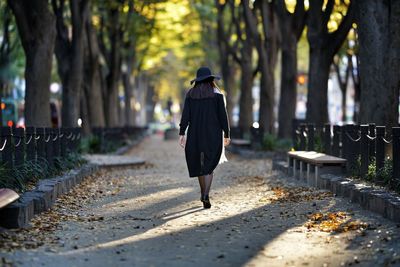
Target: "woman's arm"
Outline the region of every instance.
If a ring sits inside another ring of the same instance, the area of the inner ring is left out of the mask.
[[[180,122],[179,127],[180,125],[179,135],[184,136],[185,134],[186,129],[189,124],[190,116],[190,105],[188,97],[185,98],[184,107],[182,113],[181,121]]]
[[[221,125],[224,132],[224,138],[230,138],[230,129],[229,124],[228,117],[224,101],[224,96],[221,94],[220,94],[218,106],[218,114]]]

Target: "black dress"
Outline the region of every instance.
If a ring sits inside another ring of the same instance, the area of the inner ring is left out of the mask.
[[[196,177],[211,174],[217,166],[220,159],[223,146],[223,138],[222,134],[224,131],[224,137],[229,139],[229,124],[223,95],[219,93],[214,93],[214,97],[197,99],[186,96],[180,124],[180,135],[184,135],[187,127],[189,126],[186,140],[185,153],[187,165],[190,177]]]

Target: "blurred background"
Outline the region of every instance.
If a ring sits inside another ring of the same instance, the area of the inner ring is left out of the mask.
[[[226,96],[231,125],[246,130],[252,126],[283,138],[290,138],[293,118],[318,124],[371,123],[396,127],[399,121],[400,17],[399,6],[395,1],[382,2],[369,0],[358,3],[348,0],[275,0],[271,1],[255,0],[143,0],[31,0],[0,0],[0,70],[1,124],[5,126],[49,126],[82,127],[85,133],[89,133],[93,127],[148,126],[155,129],[165,129],[178,124],[183,100],[197,69],[202,66],[208,66],[223,78],[218,84]]]

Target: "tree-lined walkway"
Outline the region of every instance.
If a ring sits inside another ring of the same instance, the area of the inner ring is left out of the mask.
[[[343,199],[332,197],[329,193],[320,191],[316,192],[277,175],[271,171],[271,161],[266,159],[245,159],[232,155],[227,155],[230,161],[217,168],[211,197],[213,206],[210,210],[203,210],[199,198],[197,181],[188,178],[183,152],[175,141],[164,141],[158,136],[152,136],[129,153],[147,160],[146,165],[136,169],[117,169],[102,173],[88,180],[68,196],[61,199],[52,211],[39,216],[33,229],[17,233],[14,239],[1,237],[0,265],[45,266],[271,266],[343,266],[360,263],[364,266],[400,264],[399,227],[377,215],[364,211]],[[25,240],[22,245],[17,241]]]

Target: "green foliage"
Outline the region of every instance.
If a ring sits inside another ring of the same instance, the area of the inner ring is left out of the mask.
[[[79,167],[86,162],[80,154],[74,153],[70,153],[64,158],[55,158],[54,163],[54,167],[50,167],[50,166],[46,159],[40,157],[36,162],[30,161],[26,162],[21,166],[17,168],[11,169],[6,168],[4,165],[0,166],[0,188],[8,188],[13,189],[19,192],[23,192],[27,190],[30,184],[34,184],[41,179],[45,179],[59,175],[68,170]]]
[[[104,139],[102,144],[100,139],[99,137],[94,135],[90,135],[90,136],[83,138],[82,139],[78,149],[80,153],[85,154],[89,154],[110,153],[115,151],[119,148],[125,145],[126,145],[126,140],[114,140]]]
[[[377,177],[380,181],[381,179],[385,185],[387,185],[391,188],[396,190],[397,192],[399,189],[399,185],[397,184],[398,182],[393,179],[393,160],[391,159],[386,159],[384,163],[384,165],[382,169],[377,171]]]
[[[278,140],[276,136],[271,134],[265,134],[263,140],[263,145],[262,143],[263,149],[264,149],[268,151],[272,151],[276,149],[277,141]]]
[[[351,176],[356,178],[360,178],[361,162],[361,156],[358,156],[358,157],[354,165],[352,166],[350,166],[350,174]]]
[[[94,135],[90,135],[90,136],[82,138],[82,139],[79,146],[79,152],[81,153],[85,153],[92,154],[101,153],[101,141],[99,137]]]
[[[376,172],[376,161],[374,157],[370,162],[369,166],[368,164],[368,169],[367,174],[365,178],[369,181],[372,181],[377,177]]]
[[[316,152],[323,153],[324,151],[324,149],[322,139],[320,135],[319,134],[315,136],[314,141],[314,149]]]
[[[371,182],[379,182],[379,184],[396,191],[400,193],[400,181],[393,178],[393,159],[388,158],[384,161],[384,165],[382,169],[378,170],[377,171],[376,160],[377,159],[373,158],[368,166],[368,170],[365,179]],[[360,179],[360,171],[361,161],[360,156],[357,160],[356,164],[352,170],[352,176]]]
[[[270,134],[265,134],[263,138],[263,141],[262,146],[264,150],[271,151],[286,151],[291,149],[291,140],[287,139],[278,139],[276,135]]]

